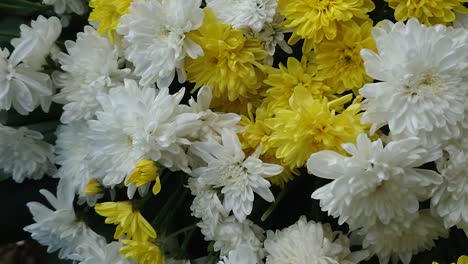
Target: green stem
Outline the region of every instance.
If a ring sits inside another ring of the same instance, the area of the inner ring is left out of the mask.
[[[21,37],[17,34],[5,32],[1,32],[0,30],[0,36],[2,36],[10,38],[16,38]],[[0,6],[1,8],[1,3]]]
[[[264,213],[261,217],[261,221],[263,222],[268,219],[271,214],[284,197],[289,191],[289,190],[288,186],[285,186],[281,191],[277,198],[276,198],[274,202]]]
[[[0,3],[0,8],[15,9],[23,9],[26,7],[21,6],[17,6],[9,4]]]
[[[180,234],[184,233],[188,231],[190,231],[197,227],[197,225],[196,224],[192,224],[192,225],[182,228],[170,234],[165,237],[164,238],[164,239],[168,239],[178,236]]]
[[[14,3],[18,5],[13,5],[12,9],[13,8],[29,8],[37,10],[50,10],[53,8],[50,6],[39,3],[32,2],[25,0],[15,0]],[[12,3],[8,4],[10,5],[14,4]]]

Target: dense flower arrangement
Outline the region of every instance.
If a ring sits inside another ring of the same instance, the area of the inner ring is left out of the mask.
[[[463,0],[388,0],[384,2],[367,0],[97,0],[42,0],[55,15],[38,17],[20,28],[20,34],[11,40],[11,47],[0,49],[0,169],[18,183],[46,175],[59,179],[56,193],[40,189],[48,204],[32,201],[27,204],[35,222],[23,228],[37,241],[59,256],[82,264],[115,263],[167,264],[172,263],[265,264],[398,263],[410,263],[414,255],[431,249],[459,228],[468,236],[468,14]],[[49,141],[33,126],[14,127],[8,124],[12,115],[26,115],[39,111],[47,112],[56,104],[62,105],[55,140]],[[73,38],[63,41],[62,30],[71,25],[75,17],[85,17],[89,22]],[[457,263],[467,263],[467,258],[462,256]],[[391,16],[380,18],[390,11]]]

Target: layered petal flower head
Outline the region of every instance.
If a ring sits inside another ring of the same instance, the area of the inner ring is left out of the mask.
[[[122,243],[114,241],[108,244],[101,243],[98,247],[89,247],[85,250],[81,250],[80,254],[84,260],[78,263],[81,264],[95,264],[101,263],[124,264],[137,264],[135,261],[127,259],[121,254],[120,255],[119,251],[122,247]]]
[[[127,259],[131,259],[135,260],[140,264],[165,264],[165,258],[163,253],[161,249],[157,245],[152,242],[148,241],[142,241],[125,239],[121,242],[125,245],[120,249],[120,253],[124,255]]]
[[[61,15],[73,12],[79,15],[81,15],[85,13],[87,9],[87,7],[84,0],[42,0],[43,3],[47,5],[53,5],[54,7],[54,12]]]
[[[133,0],[91,0],[88,5],[93,9],[89,17],[89,21],[99,23],[97,28],[99,33],[105,36],[108,36],[111,42],[114,43],[114,40],[116,33],[115,31],[120,24],[119,19],[124,15],[129,13],[129,7]]]
[[[14,181],[21,183],[27,178],[34,179],[41,179],[45,174],[52,175],[55,173],[56,169],[54,165],[54,147],[43,140],[43,135],[36,131],[30,130],[25,127],[21,127],[17,129],[5,126],[0,124],[0,169],[6,173],[11,175]]]
[[[207,0],[207,6],[212,9],[218,18],[224,23],[229,24],[236,29],[240,29],[248,27],[257,32],[261,31],[265,23],[271,23],[276,12],[277,4],[277,0]]]
[[[130,74],[130,69],[120,69],[119,61],[119,51],[117,47],[111,44],[108,38],[100,36],[92,26],[85,26],[84,31],[77,34],[77,38],[76,42],[66,40],[65,44],[68,54],[62,52],[58,56],[58,60],[61,65],[62,72],[57,71],[53,73],[54,82],[57,86],[62,88],[58,94],[54,96],[54,101],[65,105],[63,114],[60,120],[64,123],[82,119],[87,120],[94,118],[96,111],[101,109],[99,103],[96,98],[100,94],[107,94],[109,89],[123,84],[123,78]]]
[[[144,86],[157,82],[158,87],[163,88],[168,87],[174,79],[176,71],[180,82],[185,82],[184,58],[188,56],[193,59],[199,56],[203,55],[203,51],[186,33],[195,30],[201,26],[203,19],[203,11],[200,7],[202,0],[151,0],[147,1],[139,0],[135,0],[130,7],[130,13],[120,18],[121,24],[117,30],[119,34],[124,35],[125,54],[127,59],[134,64],[135,68],[134,73],[141,77],[140,84]]]
[[[439,25],[428,27],[419,23],[417,19],[411,19],[406,24],[399,22],[395,24],[389,21],[384,21],[378,26],[373,29],[373,35],[377,45],[378,54],[366,49],[361,51],[367,74],[380,82],[365,85],[359,91],[364,98],[363,105],[365,112],[362,119],[362,123],[372,123],[371,133],[381,127],[388,124],[391,134],[395,137],[401,137],[418,136],[425,144],[433,145],[460,135],[459,123],[464,119],[464,112],[467,107],[467,91],[468,31]]]
[[[224,195],[223,204],[227,212],[232,211],[239,221],[243,222],[252,211],[252,207],[254,198],[254,193],[256,193],[268,202],[272,202],[274,198],[269,188],[271,184],[264,178],[279,174],[283,170],[282,166],[273,164],[263,163],[259,158],[261,148],[259,148],[250,156],[246,158],[238,138],[235,132],[225,129],[222,134],[222,144],[215,141],[201,142],[196,142],[192,144],[191,151],[207,163],[207,165],[193,170],[191,176],[199,177],[201,182],[216,188],[221,188],[221,193]]]
[[[314,221],[307,221],[305,216],[302,216],[296,223],[284,229],[274,232],[270,230],[267,233],[267,237],[264,244],[267,255],[266,260],[266,264],[282,264],[286,263],[307,264],[357,264],[368,256],[367,252],[363,251],[353,252],[350,251],[350,242],[347,236],[334,232],[328,224],[315,223]]]
[[[391,8],[395,9],[394,16],[397,21],[404,21],[412,18],[416,18],[424,24],[428,26],[438,24],[448,24],[456,19],[456,12],[464,13],[468,13],[468,9],[463,4],[467,1],[461,0],[385,0]]]
[[[191,143],[187,138],[198,131],[201,124],[198,114],[190,112],[188,107],[179,105],[184,93],[184,89],[171,96],[168,89],[157,90],[149,87],[141,88],[135,81],[126,79],[124,86],[117,87],[110,90],[108,95],[98,96],[98,100],[103,110],[96,113],[97,119],[88,121],[89,129],[86,136],[90,139],[90,158],[94,167],[93,176],[102,180],[105,186],[113,186],[119,184],[134,171],[136,164],[143,159],[152,160],[167,168],[189,172],[188,161],[184,148]]]
[[[48,252],[50,253],[58,251],[58,256],[63,259],[70,259],[79,261],[83,259],[80,253],[82,250],[86,251],[104,239],[87,227],[85,223],[77,220],[73,206],[74,194],[75,196],[74,187],[65,180],[61,180],[58,185],[57,190],[57,195],[55,196],[46,190],[40,190],[40,192],[47,200],[54,209],[54,211],[37,202],[29,202],[27,205],[33,216],[35,223],[25,227],[24,230],[31,233],[31,237],[43,245],[48,246]]]
[[[419,202],[429,198],[433,188],[442,182],[441,176],[435,171],[416,168],[441,157],[441,151],[437,149],[428,149],[421,146],[418,138],[412,138],[390,142],[384,147],[381,140],[371,142],[367,135],[359,134],[356,145],[348,143],[341,145],[351,157],[344,156],[332,151],[323,151],[312,154],[307,162],[308,171],[319,177],[334,180],[313,192],[312,198],[320,200],[321,209],[334,217],[339,217],[339,224],[348,223],[351,229],[363,226],[368,227],[380,222],[386,224],[395,219],[407,219],[412,214],[417,214],[419,207]]]

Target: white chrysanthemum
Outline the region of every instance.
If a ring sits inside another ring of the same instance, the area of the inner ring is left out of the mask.
[[[0,110],[9,110],[12,106],[19,114],[26,115],[31,112],[40,105],[45,112],[48,112],[51,103],[50,96],[55,92],[49,75],[40,72],[21,62],[26,59],[30,53],[22,47],[14,50],[10,57],[8,49],[0,50]]]
[[[409,215],[418,213],[419,202],[429,198],[434,187],[442,182],[441,176],[435,171],[416,168],[426,163],[436,160],[441,156],[441,151],[434,149],[426,149],[420,146],[419,138],[411,138],[390,142],[384,147],[381,140],[371,142],[366,134],[359,134],[356,145],[349,143],[342,145],[343,149],[351,155],[351,157],[344,156],[332,151],[322,151],[312,154],[307,162],[308,171],[319,177],[333,180],[334,181],[318,189],[312,194],[312,198],[320,200],[321,209],[334,217],[339,217],[339,224],[348,223],[351,229],[363,226],[368,227],[376,224],[377,220],[385,224],[394,219],[405,219]]]
[[[30,130],[25,127],[21,127],[18,129],[11,128],[0,124],[0,169],[7,173],[12,175],[13,180],[19,183],[23,182],[25,178],[38,179],[42,178],[44,174],[53,175],[56,169],[54,165],[54,147],[51,145],[43,141],[43,135],[36,131]]]
[[[126,259],[123,255],[118,252],[123,245],[119,242],[114,241],[108,244],[101,242],[98,246],[92,247],[86,246],[81,250],[80,255],[83,260],[78,264],[108,264],[106,263],[113,264],[136,264],[137,262],[133,260]],[[94,241],[89,241],[92,243]],[[105,239],[102,240],[105,241]]]
[[[421,24],[415,19],[410,19],[406,25],[402,22],[394,23],[387,21],[380,22],[379,26],[373,28],[373,35],[377,45],[378,54],[366,49],[361,50],[367,74],[380,82],[367,84],[358,92],[365,98],[363,102],[364,114],[362,118],[362,123],[373,123],[371,132],[388,123],[390,131],[395,138],[400,137],[418,136],[425,143],[431,145],[456,137],[460,134],[459,123],[464,119],[464,111],[467,107],[468,78],[468,31],[461,28],[455,29],[441,25],[430,27]]]
[[[207,0],[207,6],[213,10],[218,19],[219,19],[225,23],[232,25],[235,29],[250,27],[253,31],[257,32],[261,31],[265,23],[271,23],[276,12],[277,4],[277,0]]]
[[[233,250],[229,252],[227,256],[223,256],[219,262],[217,263],[220,264],[257,264],[257,257],[255,253],[249,246],[245,245],[240,245],[240,246]]]
[[[438,169],[445,180],[438,188],[431,200],[431,207],[439,216],[443,218],[445,227],[449,228],[456,225],[460,226],[468,235],[468,228],[463,228],[468,225],[468,151],[468,138],[463,138],[464,143],[457,145],[459,146],[453,145],[447,148],[446,157],[442,158],[438,163]]]
[[[404,264],[409,264],[413,255],[422,251],[431,249],[435,245],[433,241],[441,237],[448,237],[448,230],[445,229],[440,220],[433,217],[428,210],[423,210],[418,214],[397,222],[393,222],[388,225],[379,224],[356,231],[357,235],[362,237],[363,248],[369,251],[372,255],[375,254],[377,255],[381,264],[387,264],[390,260],[396,264],[400,258]]]
[[[73,201],[75,193],[73,187],[65,180],[61,180],[58,185],[57,190],[57,195],[55,196],[46,190],[40,190],[40,192],[48,201],[55,210],[52,210],[40,203],[36,202],[30,202],[27,204],[36,223],[26,226],[24,230],[31,233],[31,237],[43,245],[48,246],[48,253],[58,251],[59,258],[68,259],[81,260],[80,250],[79,246],[91,246],[88,241],[97,241],[102,238],[87,227],[85,223],[77,220],[73,206]]]
[[[224,196],[223,200],[223,204],[227,212],[232,211],[239,221],[243,222],[252,211],[252,207],[254,199],[254,193],[256,193],[268,202],[272,202],[274,197],[269,188],[272,184],[264,178],[280,174],[284,167],[275,164],[263,163],[259,158],[261,151],[261,147],[256,150],[252,155],[246,158],[237,135],[235,132],[225,129],[222,131],[222,144],[213,140],[205,142],[196,142],[192,144],[191,151],[205,161],[208,164],[204,167],[197,168],[192,171],[192,176],[196,177],[200,177],[200,181],[215,188],[221,188],[221,192]]]
[[[220,113],[214,112],[210,110],[210,106],[212,98],[212,92],[210,88],[203,86],[198,92],[196,101],[192,98],[188,101],[191,109],[194,113],[198,113],[203,124],[201,128],[197,137],[198,141],[206,141],[210,139],[210,138],[215,139],[219,142],[221,141],[221,136],[223,129],[228,129],[232,131],[238,133],[242,131],[242,127],[238,125],[241,118],[238,114],[232,113]]]
[[[150,1],[134,0],[130,7],[130,14],[122,16],[120,20],[121,24],[117,29],[118,33],[124,36],[124,41],[126,58],[134,64],[135,68],[135,74],[142,77],[140,84],[144,86],[157,82],[159,88],[169,87],[174,78],[177,69],[177,71],[180,83],[185,81],[184,59],[187,55],[193,59],[203,54],[203,50],[193,41],[185,36],[185,34],[200,27],[203,21],[203,10],[200,8],[201,0],[158,0]]]
[[[456,13],[456,19],[453,23],[454,27],[461,27],[467,29],[468,29],[468,14],[466,14]]]
[[[99,179],[103,179],[103,184],[107,186],[113,186],[120,183],[135,169],[135,165],[142,159],[153,160],[172,170],[182,170],[189,173],[188,162],[184,148],[191,143],[186,137],[197,131],[201,124],[197,114],[182,112],[186,108],[179,105],[184,93],[184,89],[173,95],[169,95],[168,89],[157,90],[153,88],[140,88],[135,81],[126,79],[124,86],[111,89],[108,95],[101,95],[97,98],[103,110],[96,113],[97,120],[88,120],[89,130],[87,136],[90,141],[90,159],[96,169],[92,175]]]
[[[59,19],[55,17],[46,18],[40,15],[36,20],[31,20],[31,27],[23,24],[20,26],[21,34],[20,38],[11,39],[11,43],[19,52],[28,54],[23,61],[25,64],[34,69],[40,70],[46,63],[46,58],[51,52],[51,50],[59,48],[55,44],[55,43],[61,33],[62,26]]]
[[[54,72],[53,76],[54,82],[57,86],[62,88],[58,94],[54,97],[54,101],[65,105],[63,114],[60,120],[64,123],[82,119],[88,120],[93,118],[96,111],[100,110],[99,102],[96,99],[99,94],[107,94],[110,88],[121,85],[125,77],[130,73],[130,69],[120,69],[118,61],[119,57],[119,52],[117,47],[111,44],[110,40],[100,35],[95,29],[90,26],[86,26],[83,32],[78,33],[76,42],[66,40],[65,45],[69,54],[61,53],[57,56],[63,72]]]
[[[67,14],[72,12],[78,14],[78,15],[82,15],[86,12],[87,8],[87,4],[82,0],[42,0],[43,4],[50,5],[54,6],[54,12],[58,14]]]
[[[367,257],[368,253],[366,251],[350,252],[350,242],[347,236],[340,233],[333,232],[329,224],[322,225],[321,223],[316,223],[312,221],[307,222],[305,216],[302,216],[296,223],[284,229],[275,231],[267,230],[267,237],[264,243],[267,256],[266,260],[266,264],[282,264],[286,263],[305,264],[347,264],[358,263]]]

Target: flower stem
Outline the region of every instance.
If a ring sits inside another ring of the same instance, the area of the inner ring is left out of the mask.
[[[1,32],[0,30],[0,36],[11,38],[18,38],[19,36],[20,35],[12,33],[6,32]],[[0,8],[2,5],[3,4],[0,4]]]
[[[264,213],[261,217],[261,221],[263,222],[267,220],[271,214],[276,208],[277,206],[288,192],[289,192],[289,190],[288,186],[285,186],[281,191],[277,198],[276,198],[274,202]]]
[[[25,0],[15,0],[14,3],[4,4],[2,5],[8,5],[10,9],[11,8],[30,8],[36,10],[51,10],[51,6],[46,5]]]
[[[172,233],[165,237],[165,239],[169,239],[175,237],[180,234],[185,233],[185,232],[190,231],[197,227],[197,225],[196,224],[192,224],[192,225],[182,228]]]

